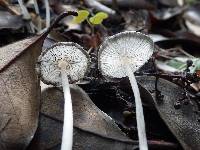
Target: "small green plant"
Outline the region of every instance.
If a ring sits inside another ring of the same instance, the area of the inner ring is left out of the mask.
[[[102,23],[104,19],[107,19],[108,18],[108,14],[104,12],[98,12],[98,13],[94,15],[94,16],[89,18],[90,23],[94,25],[97,25]]]
[[[78,12],[78,16],[74,17],[73,22],[79,24],[86,20],[88,17],[90,13],[88,12],[90,11],[84,10],[79,10]]]
[[[90,14],[89,11],[85,10],[79,10],[78,12],[78,16],[74,17],[73,22],[78,24],[84,22],[85,20],[91,25],[98,25],[102,24],[103,20],[108,18],[108,14],[104,12],[99,12],[94,15],[95,16],[89,17]]]

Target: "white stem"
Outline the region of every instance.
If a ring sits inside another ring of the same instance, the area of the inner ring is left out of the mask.
[[[37,15],[40,15],[39,10],[39,9],[38,5],[37,0],[34,0],[34,5],[35,11]]]
[[[50,11],[49,2],[50,1],[46,0],[45,1],[46,15],[46,28],[50,27]]]
[[[24,19],[29,21],[30,31],[30,32],[34,33],[35,31],[34,30],[34,26],[31,20],[31,17],[28,11],[23,2],[23,0],[18,0],[18,2],[22,11],[23,16],[23,20]]]
[[[73,116],[72,103],[70,91],[68,78],[67,76],[66,69],[63,67],[61,67],[61,73],[62,83],[64,95],[64,100],[65,98],[64,105],[64,119],[63,132],[62,139],[61,150],[70,150],[72,149],[73,139]]]
[[[140,94],[139,89],[137,84],[136,79],[129,65],[125,65],[127,75],[129,78],[134,95],[135,98],[136,112],[137,127],[139,140],[139,146],[140,150],[148,150],[147,139],[146,137],[145,124],[143,110]]]
[[[37,30],[36,26],[31,22],[29,22],[30,27],[30,31],[33,33],[35,33],[35,28]]]
[[[27,9],[24,5],[23,0],[18,0],[18,2],[22,11],[23,16],[25,20],[27,20],[31,19],[31,17]]]
[[[42,26],[42,21],[40,15],[39,9],[38,5],[37,0],[34,0],[34,5],[35,11],[37,15],[37,23],[38,21],[37,28],[37,29],[38,34],[41,30]]]
[[[107,13],[112,15],[116,13],[115,11],[108,7],[95,0],[85,0],[85,2],[88,6],[96,9],[100,11],[103,11]]]

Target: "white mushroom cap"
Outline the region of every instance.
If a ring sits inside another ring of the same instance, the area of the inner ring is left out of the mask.
[[[126,31],[117,34],[106,39],[100,47],[99,52],[99,68],[101,71],[103,75],[113,78],[119,78],[126,77],[127,75],[124,65],[128,63],[131,68],[132,71],[134,72],[140,68],[151,56],[153,54],[154,46],[152,39],[146,35],[143,34],[138,32],[132,31]]]
[[[42,81],[47,84],[51,84],[55,85],[60,86],[62,85],[61,78],[61,71],[59,66],[59,62],[67,61],[65,62],[69,65],[66,66],[67,73],[69,80],[70,83],[77,81],[84,77],[88,69],[89,59],[89,57],[85,50],[79,45],[75,43],[71,42],[59,42],[48,48],[41,54],[41,55],[38,60],[38,66],[39,72],[41,76]]]

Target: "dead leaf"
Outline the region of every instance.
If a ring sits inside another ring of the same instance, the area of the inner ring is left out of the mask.
[[[52,25],[45,33],[40,36],[37,36],[17,42],[4,47],[0,48],[0,107],[0,117],[1,121],[0,128],[0,150],[15,150],[24,149],[29,143],[32,139],[35,133],[37,127],[39,110],[39,96],[40,91],[38,79],[35,69],[36,60],[40,54],[42,45],[45,38],[57,22],[67,15],[74,14],[69,12],[70,13],[65,13],[58,17],[56,21]]]
[[[12,30],[18,30],[24,26],[24,23],[21,16],[18,16],[12,15],[8,12],[4,11],[0,11],[0,30],[4,29],[5,31],[5,29]]]
[[[8,117],[10,121],[6,123],[1,131],[0,136],[0,142],[3,147],[0,147],[0,149],[5,150],[23,149],[31,140],[34,134],[37,127],[38,116],[39,108],[39,102],[38,98],[39,90],[38,92],[39,86],[37,76],[35,72],[35,65],[36,59],[40,53],[42,41],[35,42],[34,38],[38,37],[34,37],[29,39],[28,39],[0,48],[0,67],[1,71],[0,76],[0,106],[1,118],[3,123]],[[5,69],[3,68],[6,66],[12,61],[15,56],[21,52],[26,49],[26,45],[31,46],[24,54],[20,56]],[[6,115],[6,117],[1,117]]]
[[[156,107],[160,115],[174,135],[175,135],[185,150],[195,150],[200,149],[200,125],[198,121],[198,115],[193,112],[198,108],[195,104],[182,105],[181,109],[176,110],[174,107],[174,103],[180,98],[183,97],[182,92],[183,94],[183,89],[176,85],[168,81],[163,79],[159,79],[157,84],[158,88],[158,89],[164,97],[162,102],[157,102],[155,92],[151,93],[152,96]],[[140,84],[150,91],[155,91],[155,77],[139,77],[138,80]]]
[[[100,150],[104,149],[107,150],[113,149],[118,150],[125,150],[134,149],[138,147],[138,141],[131,140],[127,137],[120,130],[116,125],[113,120],[98,108],[97,108],[88,96],[82,89],[77,86],[73,85],[71,88],[72,99],[73,103],[74,121],[74,143],[73,150],[81,150],[85,149]],[[35,137],[28,150],[45,150],[49,149],[54,150],[59,150],[60,148],[62,133],[63,114],[64,100],[62,91],[55,87],[51,87],[43,90],[42,94],[41,107],[41,113],[40,117],[39,126]],[[163,141],[153,141],[149,140],[149,147],[153,149],[159,147],[164,150],[165,149],[176,149],[177,147],[170,143]]]
[[[119,6],[121,8],[125,8],[140,9],[146,9],[151,10],[155,9],[155,6],[148,2],[149,1],[143,0],[139,0],[141,1],[135,0],[130,0],[132,1],[128,0],[117,0],[117,6]],[[104,4],[108,5],[112,5],[112,0],[98,0],[98,1],[103,3]]]
[[[167,0],[169,1],[163,0],[157,0],[163,5],[167,5],[165,6],[173,7],[178,6],[179,3],[178,0]]]
[[[130,30],[136,31],[142,29],[146,29],[147,31],[150,27],[150,23],[148,13],[146,10],[138,10],[136,11],[122,12],[122,14],[124,18],[126,23],[125,27],[125,31],[126,30],[132,31]]]
[[[119,150],[126,149],[136,149],[138,142],[130,140],[117,126],[112,119],[99,109],[94,104],[86,93],[79,87],[75,85],[71,85],[71,92],[73,104],[74,120],[74,141],[73,148],[74,150],[91,149],[95,150],[106,149],[104,150],[111,149]],[[46,149],[52,149],[60,145],[62,133],[62,129],[63,113],[64,100],[62,91],[56,88],[47,88],[42,94],[41,116],[40,121],[40,127],[37,134],[31,149],[43,150]]]
[[[0,0],[0,6],[7,9],[10,13],[14,15],[18,15],[19,17],[20,13],[19,10],[16,9],[16,6],[14,6],[9,3],[9,1],[5,0]]]

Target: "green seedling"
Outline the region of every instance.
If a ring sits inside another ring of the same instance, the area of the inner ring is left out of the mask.
[[[79,10],[78,12],[78,16],[74,17],[73,22],[79,24],[86,20],[88,17],[90,13],[88,12],[90,11],[84,10]]]
[[[90,23],[93,25],[97,25],[102,24],[103,20],[108,18],[108,14],[103,12],[100,12],[98,13],[92,17],[89,18]]]
[[[78,12],[78,16],[74,17],[73,22],[79,24],[85,21],[86,21],[91,25],[98,25],[102,24],[103,20],[108,18],[108,14],[104,12],[99,12],[94,15],[95,16],[89,17],[90,14],[89,11],[85,10],[79,10]]]

